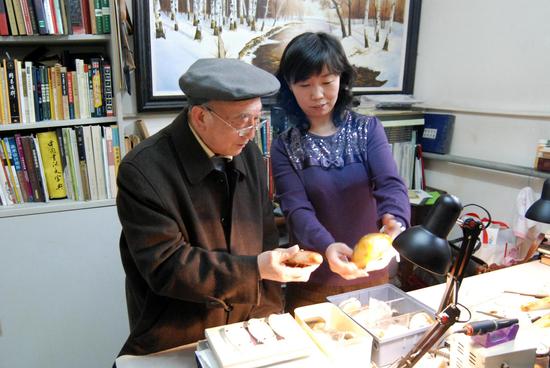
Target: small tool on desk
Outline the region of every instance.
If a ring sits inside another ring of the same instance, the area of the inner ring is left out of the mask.
[[[505,289],[504,293],[508,293],[520,295],[524,296],[528,296],[533,297],[539,299],[541,299],[546,297],[549,295],[541,294],[537,294],[525,293],[513,291],[506,291]]]
[[[490,347],[510,341],[514,340],[519,329],[518,319],[497,319],[495,320],[489,320],[477,321],[465,324],[463,329],[457,331],[454,333],[463,333],[468,336],[470,336],[474,342],[484,347]]]
[[[477,310],[476,313],[484,314],[485,315],[499,319],[505,319],[506,317],[492,312],[488,312]]]
[[[469,336],[481,335],[498,330],[506,328],[518,323],[518,319],[498,319],[494,320],[485,320],[472,322],[465,324],[463,329],[455,331],[455,333],[463,333]]]

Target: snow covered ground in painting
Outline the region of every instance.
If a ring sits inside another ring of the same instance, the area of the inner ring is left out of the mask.
[[[153,96],[182,95],[177,82],[180,76],[196,59],[218,57],[218,37],[213,35],[208,23],[203,25],[201,42],[194,40],[195,28],[187,18],[187,14],[179,13],[177,17],[179,30],[174,32],[173,22],[166,13],[161,12],[161,18],[166,38],[156,38],[154,26],[150,27],[153,80]],[[381,72],[377,79],[382,81],[387,80],[383,88],[387,90],[400,90],[403,70],[403,62],[404,56],[400,54],[405,49],[403,43],[403,27],[401,23],[394,22],[392,26],[389,51],[382,50],[389,22],[386,22],[386,29],[382,29],[380,33],[380,42],[374,43],[374,22],[371,18],[368,29],[370,47],[366,50],[363,46],[363,38],[364,26],[361,20],[356,20],[352,25],[352,35],[341,40],[351,64]],[[273,19],[267,18],[263,32],[257,31],[253,32],[245,25],[238,25],[237,31],[230,31],[224,28],[222,38],[226,53],[226,57],[236,58],[248,41],[269,31],[273,25]],[[277,19],[276,27],[290,27],[297,22],[303,22],[303,27],[307,28],[308,23],[328,22],[331,33],[340,38],[341,34],[339,22],[335,14],[321,12],[313,2],[304,2],[312,6],[305,13],[310,15],[299,18]],[[250,63],[256,56],[252,53],[242,58]],[[263,19],[258,19],[256,28],[260,30]],[[264,39],[262,45],[279,41]]]

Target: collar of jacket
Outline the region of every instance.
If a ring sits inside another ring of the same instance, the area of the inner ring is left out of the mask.
[[[187,120],[187,108],[185,108],[176,118],[168,128],[168,133],[175,149],[178,157],[182,164],[183,169],[191,183],[197,184],[201,181],[213,170],[215,170],[214,165],[192,132]],[[233,167],[242,175],[246,175],[246,168],[240,155],[233,157]],[[248,149],[245,146],[244,150]]]

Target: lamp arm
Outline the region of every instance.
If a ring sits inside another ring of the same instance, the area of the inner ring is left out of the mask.
[[[436,322],[422,337],[409,352],[407,356],[403,357],[397,364],[396,368],[408,368],[412,367],[428,352],[435,346],[437,345],[446,332],[458,319],[460,315],[460,311],[455,304],[451,304],[436,316]]]
[[[456,259],[450,271],[451,275],[457,282],[457,288],[459,288],[466,271],[467,265],[470,260],[479,237],[483,229],[483,225],[479,220],[472,218],[468,218],[462,223],[463,237],[463,241]]]
[[[458,290],[463,279],[467,265],[471,257],[480,234],[483,229],[483,224],[479,221],[470,217],[464,221],[462,225],[463,233],[463,241],[451,269],[447,275],[446,287],[436,318],[436,323],[426,332],[405,357],[398,362],[397,368],[406,368],[413,367],[422,357],[425,354],[437,345],[446,332],[458,319],[460,315],[460,311],[457,306]]]
[[[483,224],[475,218],[467,218],[461,225],[463,232],[463,240],[451,269],[447,275],[446,289],[442,298],[440,305],[438,309],[438,313],[451,304],[456,304],[458,294],[458,290],[464,277],[468,263],[470,260],[474,250],[480,234],[483,229]]]

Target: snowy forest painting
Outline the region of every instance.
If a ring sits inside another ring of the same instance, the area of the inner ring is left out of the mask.
[[[324,31],[340,38],[349,59],[356,71],[355,93],[412,93],[420,7],[420,0],[149,0],[135,0],[133,6],[135,19],[137,68],[138,110],[143,111],[158,109],[174,109],[182,107],[185,99],[178,85],[178,79],[194,61],[200,58],[238,58],[274,73],[277,69],[280,57],[287,43],[295,36],[306,31]]]

